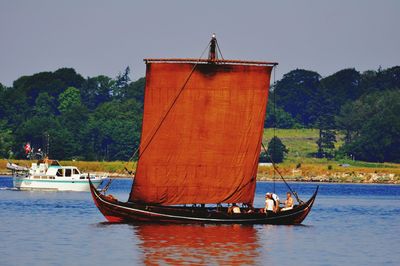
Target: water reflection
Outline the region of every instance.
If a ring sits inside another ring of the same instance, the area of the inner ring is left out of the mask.
[[[256,230],[252,226],[234,225],[157,225],[153,224],[149,225],[133,225],[134,233],[140,240],[139,247],[143,255],[143,264],[152,264],[163,265],[167,264],[174,265],[188,264],[193,265],[235,264],[246,265],[255,264],[256,260],[259,256],[259,243]]]

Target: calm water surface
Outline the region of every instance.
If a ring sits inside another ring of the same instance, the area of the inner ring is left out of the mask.
[[[320,191],[312,211],[301,226],[292,226],[256,225],[252,226],[234,225],[147,225],[109,224],[96,208],[89,193],[65,192],[26,192],[10,190],[12,183],[12,178],[0,178],[0,265],[135,265],[148,264],[225,265],[229,264],[260,265],[400,265],[400,186],[382,185],[320,184]],[[121,199],[126,200],[130,191],[131,181],[121,179],[114,182],[109,192]],[[293,187],[304,201],[311,196],[316,184],[293,183]],[[265,192],[273,190],[273,183],[258,182],[256,194],[256,206],[262,207]],[[283,198],[287,189],[283,183],[276,183],[276,192]]]

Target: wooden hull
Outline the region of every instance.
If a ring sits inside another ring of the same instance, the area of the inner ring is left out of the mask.
[[[287,225],[300,224],[307,216],[311,209],[316,197],[318,191],[318,187],[311,198],[306,202],[296,206],[291,210],[275,213],[271,212],[265,213],[259,213],[257,208],[254,212],[248,213],[232,214],[228,214],[227,208],[223,207],[219,208],[174,206],[165,206],[141,204],[128,202],[121,202],[111,197],[102,194],[90,183],[90,189],[95,203],[101,212],[109,222],[135,223],[144,222],[167,223],[226,223],[249,224],[278,224]]]

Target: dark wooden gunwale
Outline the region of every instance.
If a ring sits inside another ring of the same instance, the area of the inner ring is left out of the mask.
[[[318,190],[318,185],[312,197],[307,202],[297,205],[291,210],[274,213],[274,212],[261,213],[257,212],[234,214],[228,214],[227,208],[207,207],[164,206],[125,202],[121,202],[115,199],[112,199],[102,194],[89,182],[92,196],[96,205],[109,222],[124,222],[128,223],[143,222],[168,223],[227,223],[250,224],[300,224],[306,217],[310,211],[315,200]]]

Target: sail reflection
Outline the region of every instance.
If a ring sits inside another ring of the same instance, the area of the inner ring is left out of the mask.
[[[254,264],[259,256],[259,245],[256,231],[252,226],[234,225],[163,225],[146,224],[134,226],[136,235],[141,241],[139,247],[142,251],[144,263],[161,265],[170,264],[174,265],[187,264],[193,265],[236,264],[244,265]]]

